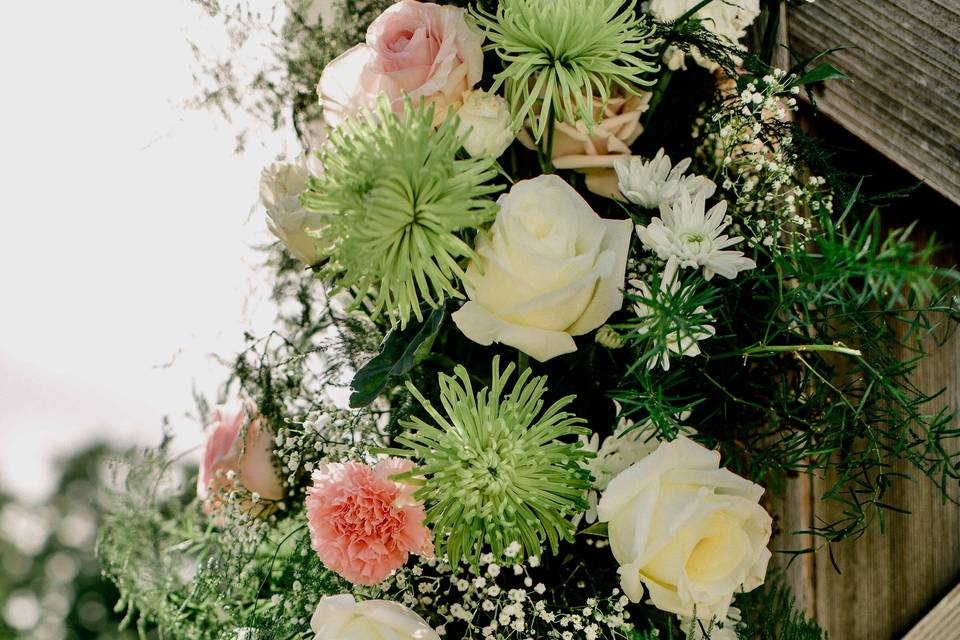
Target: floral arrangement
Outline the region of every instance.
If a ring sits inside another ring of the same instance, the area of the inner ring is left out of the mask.
[[[293,7],[281,54],[291,87],[316,86],[316,95],[290,101],[306,155],[265,168],[260,187],[269,227],[281,243],[271,249],[280,313],[277,330],[238,355],[226,387],[239,404],[201,410],[209,426],[195,496],[159,491],[170,471],[169,441],[130,468],[101,534],[100,555],[131,619],[176,638],[380,639],[497,638],[822,638],[819,628],[791,610],[790,598],[768,577],[775,518],[764,490],[778,492],[790,474],[809,473],[829,478],[823,499],[845,503],[844,520],[822,523],[814,532],[825,546],[856,536],[883,514],[891,460],[905,459],[942,486],[958,477],[958,457],[947,448],[951,411],[928,412],[929,395],[908,380],[925,347],[955,322],[958,273],[933,266],[934,243],[914,245],[908,230],[883,230],[872,202],[792,123],[798,95],[809,85],[843,75],[818,57],[781,70],[770,62],[779,13],[752,0],[487,0],[448,2],[343,2],[337,23],[324,27],[311,6]],[[767,33],[754,50],[744,43],[762,15]]]

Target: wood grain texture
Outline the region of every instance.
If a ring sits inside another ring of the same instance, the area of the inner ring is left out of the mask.
[[[905,636],[903,640],[955,640],[960,632],[960,583],[926,616]]]
[[[834,557],[842,573],[838,573],[826,550],[796,558],[787,566],[791,556],[776,552],[810,547],[817,540],[794,533],[808,528],[817,518],[834,519],[840,516],[840,507],[817,499],[829,485],[829,479],[801,477],[790,482],[784,495],[768,497],[767,505],[775,515],[775,533],[770,547],[775,551],[772,565],[786,571],[785,577],[797,600],[798,607],[817,620],[833,640],[895,640],[902,637],[960,581],[960,506],[942,501],[940,492],[931,481],[906,464],[896,464],[894,469],[914,477],[914,481],[899,482],[884,498],[888,503],[912,511],[907,515],[891,512],[884,518],[883,531],[876,521],[862,538],[834,545]],[[960,334],[956,334],[944,347],[935,350],[913,378],[929,391],[946,387],[947,391],[930,410],[946,405],[960,407]],[[945,627],[933,622],[947,619],[940,616],[913,631],[908,640],[960,640],[960,619]],[[960,602],[953,603],[950,615],[960,616]],[[960,500],[960,490],[955,483],[950,495]]]
[[[804,573],[803,580],[812,575],[812,583],[801,586],[814,597],[813,611],[820,625],[835,639],[895,640],[912,628],[960,579],[960,507],[942,500],[940,492],[932,482],[907,464],[897,463],[893,470],[909,474],[915,480],[899,482],[885,496],[886,503],[912,511],[909,515],[888,512],[884,519],[883,532],[876,521],[862,538],[834,545],[834,557],[842,573],[838,574],[827,552],[822,550],[813,556],[813,569]],[[943,406],[960,407],[960,335],[956,334],[942,347],[930,346],[931,356],[921,364],[912,379],[929,392],[946,387],[946,393],[928,407],[932,412]],[[836,519],[841,515],[841,508],[834,504],[815,500],[812,506],[813,518]],[[960,627],[937,630],[947,635],[915,636],[915,640],[960,639]],[[829,479],[814,478],[812,495],[819,496],[830,485]],[[801,514],[812,508],[802,499],[793,503],[795,513]],[[951,496],[960,500],[960,490],[954,481]]]
[[[816,98],[824,113],[955,203],[960,203],[960,0],[818,0],[814,3],[790,9],[790,45],[805,57],[829,47],[849,45],[855,47],[831,54],[831,61],[851,75],[852,81],[826,83]]]
[[[812,535],[796,533],[810,530],[813,522],[813,479],[805,473],[789,480],[782,495],[770,494],[765,497],[764,505],[774,517],[774,533],[769,546],[772,551],[771,568],[781,572],[784,580],[796,600],[796,606],[809,617],[816,616],[815,567],[816,555],[808,553],[797,555],[791,552],[812,548],[814,541]]]

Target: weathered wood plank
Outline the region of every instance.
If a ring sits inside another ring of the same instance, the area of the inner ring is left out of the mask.
[[[810,530],[813,525],[813,481],[809,475],[803,474],[789,480],[782,495],[771,494],[765,497],[764,505],[774,516],[774,534],[769,545],[772,551],[771,568],[783,572],[783,578],[795,599],[797,607],[809,617],[816,615],[815,572],[815,555],[810,553],[799,555],[791,553],[811,548],[815,542],[811,535],[796,533]]]
[[[955,639],[960,632],[960,584],[958,584],[948,595],[905,636],[903,640],[948,640]]]
[[[829,632],[831,638],[890,640],[901,637],[946,593],[960,580],[960,506],[944,502],[933,483],[907,464],[894,465],[893,470],[909,474],[916,482],[898,482],[887,494],[885,502],[912,511],[908,516],[890,512],[886,517],[882,534],[876,522],[862,538],[837,545],[833,553],[843,574],[836,573],[827,552],[816,554],[814,573],[817,621]],[[934,411],[942,406],[960,407],[960,376],[957,371],[960,360],[960,336],[955,335],[943,348],[931,348],[932,356],[923,362],[913,378],[924,390],[933,391],[945,387],[947,392],[928,408]],[[841,512],[836,505],[819,502],[814,505],[815,517],[836,518]],[[814,481],[814,489],[819,496],[827,485],[822,478]],[[951,628],[948,635],[930,637],[959,638],[960,630]],[[960,490],[955,482],[950,495],[960,500]]]
[[[810,55],[830,46],[851,45],[855,48],[833,53],[830,59],[853,77],[853,81],[827,83],[818,96],[818,104],[823,112],[901,166],[956,203],[960,203],[960,0],[873,0],[869,2],[845,0],[819,0],[790,10],[790,44],[802,55]]]

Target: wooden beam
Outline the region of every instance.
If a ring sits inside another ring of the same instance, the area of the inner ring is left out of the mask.
[[[852,76],[852,81],[828,81],[816,97],[822,112],[952,201],[960,204],[960,2],[953,0],[870,0],[819,0],[790,10],[790,44],[803,57],[830,47],[849,45],[853,47],[830,55],[830,60]]]
[[[949,640],[960,635],[960,583],[905,636],[902,640]]]

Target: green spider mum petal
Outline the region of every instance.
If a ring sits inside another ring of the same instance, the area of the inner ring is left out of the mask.
[[[644,16],[636,11],[636,0],[501,0],[495,14],[478,7],[471,12],[491,43],[485,48],[495,50],[504,63],[504,70],[495,76],[494,92],[502,83],[518,128],[527,118],[531,119],[534,138],[538,140],[543,136],[552,114],[560,121],[594,121],[593,99],[596,94],[605,104],[614,84],[632,95],[640,88],[654,83],[642,76],[657,69],[655,60],[658,41],[652,38],[653,28]],[[533,107],[542,100],[538,114]]]
[[[579,441],[565,442],[559,439],[590,433],[583,420],[563,410],[575,397],[567,396],[543,411],[547,377],[531,377],[531,369],[523,370],[508,393],[504,393],[515,367],[511,362],[501,374],[499,357],[493,359],[491,385],[476,393],[464,366],[456,366],[453,376],[439,375],[441,413],[409,382],[407,386],[436,424],[431,425],[416,417],[401,424],[409,430],[396,441],[410,448],[402,454],[424,461],[414,472],[426,480],[415,496],[428,504],[427,514],[440,553],[445,551],[454,567],[463,556],[476,564],[485,544],[499,558],[511,542],[519,542],[527,555],[538,555],[545,539],[556,554],[560,539],[571,539],[575,529],[567,518],[586,509],[585,492],[590,487],[590,475],[581,462],[594,454],[581,449]]]
[[[318,232],[318,244],[330,247],[329,260],[320,273],[340,289],[356,289],[358,303],[369,294],[373,299],[372,317],[385,313],[394,324],[406,325],[412,315],[422,321],[421,305],[437,308],[449,297],[462,298],[456,280],[466,277],[459,260],[475,256],[458,232],[488,223],[496,216],[497,204],[487,196],[502,189],[488,182],[496,176],[492,159],[456,158],[461,145],[457,132],[458,119],[449,116],[436,130],[432,127],[434,107],[414,106],[408,98],[403,113],[394,113],[385,99],[380,100],[376,110],[349,120],[331,132],[325,149],[319,154],[324,169],[321,175],[311,180],[302,199],[305,209],[328,214],[329,225]]]

